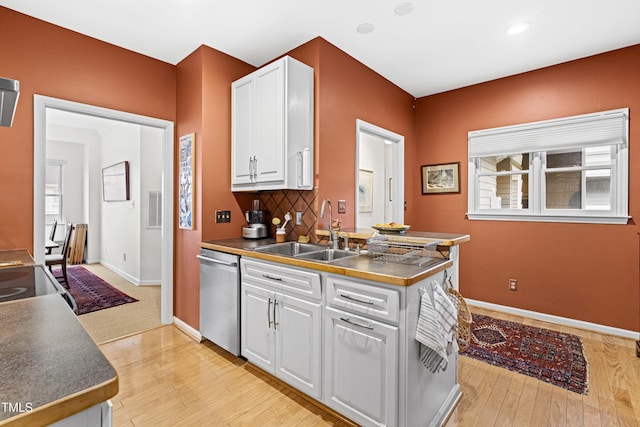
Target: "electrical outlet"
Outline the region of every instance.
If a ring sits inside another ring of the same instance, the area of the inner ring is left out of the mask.
[[[338,200],[338,212],[339,214],[343,214],[346,213],[346,200]]]
[[[218,223],[229,223],[230,221],[230,211],[228,210],[216,210],[215,213],[215,222]]]
[[[509,285],[509,290],[513,291],[517,291],[517,280],[515,279],[509,279],[508,283]]]
[[[126,253],[123,253],[123,261],[127,262],[126,261]]]
[[[302,225],[302,212],[296,212],[296,225]]]

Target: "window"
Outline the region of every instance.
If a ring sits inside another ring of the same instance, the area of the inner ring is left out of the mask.
[[[614,110],[547,121],[469,132],[469,178],[468,219],[476,219],[627,224],[628,218],[628,109]]]
[[[47,160],[46,164],[45,179],[45,222],[48,227],[55,219],[60,224],[64,223],[63,218],[63,170],[64,162],[52,160]]]

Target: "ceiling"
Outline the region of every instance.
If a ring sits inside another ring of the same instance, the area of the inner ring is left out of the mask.
[[[607,51],[640,43],[640,0],[410,0],[413,10],[408,15],[398,15],[393,10],[406,0],[262,0],[224,1],[208,0],[0,0],[0,5],[145,55],[176,65],[203,43],[258,67],[319,35],[414,96],[420,97],[527,71]],[[505,31],[512,25],[526,20],[531,26],[523,33],[510,36]],[[360,34],[355,29],[362,23],[372,24],[375,30],[368,34]]]

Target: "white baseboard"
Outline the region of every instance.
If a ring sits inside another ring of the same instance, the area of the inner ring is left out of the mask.
[[[161,285],[161,279],[153,280],[141,280],[103,260],[99,261],[99,263],[120,276],[126,280],[137,286],[150,286]]]
[[[189,336],[198,342],[202,342],[202,337],[199,331],[189,325],[183,321],[178,318],[174,316],[174,325]]]
[[[137,285],[140,286],[161,286],[161,280],[159,279],[155,280],[142,280],[138,281]]]
[[[122,270],[115,266],[101,259],[100,264],[101,264],[120,276],[126,280],[137,286],[138,286],[140,282],[139,279]]]
[[[564,326],[572,327],[620,337],[636,340],[640,337],[640,332],[632,331],[589,322],[542,313],[506,306],[469,299],[464,299],[469,305],[492,310],[503,312],[514,315],[527,317]]]

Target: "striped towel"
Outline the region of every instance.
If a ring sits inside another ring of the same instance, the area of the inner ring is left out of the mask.
[[[438,321],[442,329],[447,345],[455,340],[456,327],[457,323],[457,309],[438,282],[434,280],[432,282],[434,303],[434,307]]]
[[[437,313],[426,290],[422,290],[421,301],[416,333],[416,339],[420,344],[419,354],[421,362],[430,371],[434,373],[446,369],[447,361],[446,343],[443,330],[438,320]]]

